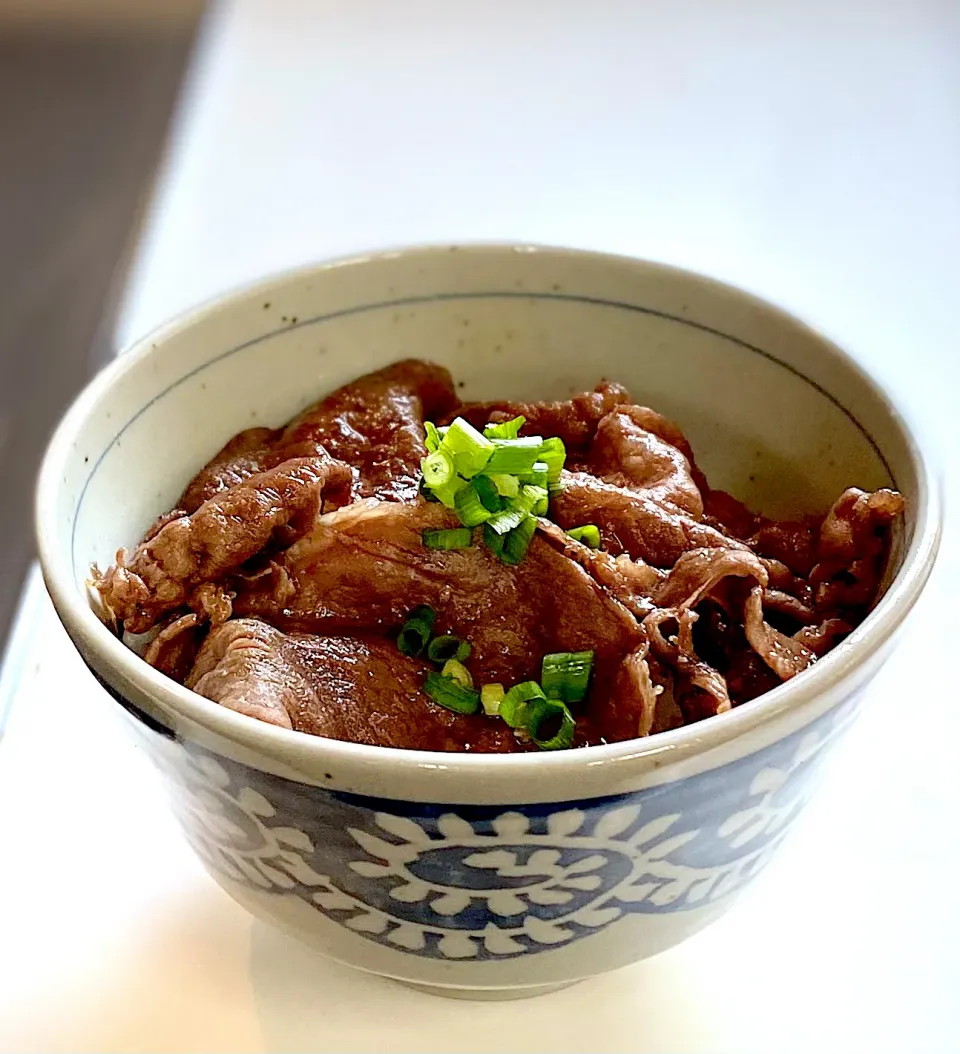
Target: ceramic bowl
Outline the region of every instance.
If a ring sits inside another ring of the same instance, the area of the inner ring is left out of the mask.
[[[808,796],[831,745],[855,714],[863,688],[881,666],[931,570],[939,535],[938,491],[912,434],[894,403],[849,357],[801,323],[751,296],[696,275],[631,259],[525,245],[410,249],[327,264],[275,278],[195,310],[139,342],[95,379],[70,410],[49,446],[38,491],[38,537],[44,576],[59,615],[90,670],[130,717],[129,726],[161,768],[187,838],[216,880],[256,916],[286,929],[343,963],[444,993],[483,997],[525,996],[619,967],[674,945],[715,919],[770,859]],[[548,755],[476,756],[393,750],[325,740],[260,723],[201,698],[151,669],[107,631],[89,607],[85,584],[91,564],[109,565],[118,547],[132,544],[228,437],[253,424],[279,425],[327,390],[406,355],[430,358],[451,368],[466,398],[563,397],[604,377],[624,382],[639,400],[680,421],[711,483],[774,515],[824,509],[847,485],[898,487],[909,509],[892,554],[887,593],[863,625],[814,669],[732,712],[652,738]]]

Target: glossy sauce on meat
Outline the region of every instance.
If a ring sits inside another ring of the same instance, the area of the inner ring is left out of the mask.
[[[633,401],[624,387],[607,381],[566,401],[460,404],[448,371],[430,363],[406,359],[341,387],[280,427],[251,429],[234,436],[188,484],[176,508],[160,517],[132,552],[120,551],[114,565],[94,578],[108,618],[124,632],[153,635],[144,657],[159,669],[228,709],[283,728],[360,743],[411,749],[497,753],[533,749],[498,717],[456,714],[433,702],[423,690],[429,663],[399,653],[395,634],[412,608],[426,604],[437,613],[436,632],[455,634],[473,645],[468,665],[477,685],[537,680],[546,653],[592,651],[595,657],[589,693],[574,711],[577,747],[644,736],[721,713],[806,670],[863,620],[878,595],[892,527],[904,508],[897,492],[848,489],[830,509],[794,522],[776,522],[744,507],[734,496],[710,489],[679,426]],[[442,424],[460,416],[478,427],[524,415],[522,434],[562,438],[568,465],[521,563],[508,566],[481,543],[450,550],[427,548],[423,532],[460,526],[456,513],[420,494],[426,421]],[[565,532],[589,523],[599,528],[601,547],[593,550]]]

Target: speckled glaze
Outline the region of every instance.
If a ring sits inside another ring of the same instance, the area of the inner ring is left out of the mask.
[[[406,250],[328,264],[273,279],[192,312],[139,343],[94,381],[73,406],[50,445],[38,490],[38,537],[44,576],[60,617],[94,675],[132,718],[129,724],[165,775],[186,836],[217,881],[257,916],[283,927],[340,961],[446,994],[497,999],[533,994],[635,961],[677,943],[715,918],[773,854],[811,791],[829,747],[855,716],[862,689],[880,666],[930,573],[939,539],[939,491],[903,417],[884,392],[835,346],[777,309],[700,276],[625,258],[529,246],[463,246]],[[235,432],[256,423],[276,426],[323,393],[362,373],[411,354],[451,367],[465,398],[558,398],[610,377],[682,424],[710,481],[775,515],[823,508],[847,485],[899,487],[910,509],[893,551],[886,595],[863,625],[813,670],[727,715],[645,740],[549,755],[471,756],[380,749],[320,739],[262,724],[212,704],[154,672],[113,638],[89,609],[84,583],[91,562],[105,564],[175,500],[184,482]]]

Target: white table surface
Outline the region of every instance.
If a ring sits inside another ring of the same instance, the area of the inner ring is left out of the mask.
[[[118,336],[120,345],[198,299],[272,270],[327,256],[413,241],[515,238],[621,251],[681,264],[745,286],[794,310],[844,343],[903,394],[946,455],[960,451],[957,299],[960,286],[960,32],[953,0],[862,0],[539,3],[247,0],[222,6],[207,27],[131,281]],[[723,920],[686,944],[647,962],[531,1002],[481,1005],[441,1000],[332,964],[247,916],[201,871],[168,815],[155,776],[78,660],[34,578],[2,679],[11,709],[0,758],[0,1050],[117,1051],[960,1051],[960,702],[950,681],[960,570],[958,534],[950,527],[939,568],[900,648],[871,690],[869,703],[783,852]]]

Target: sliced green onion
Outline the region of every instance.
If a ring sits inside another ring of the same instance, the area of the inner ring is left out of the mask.
[[[528,703],[525,714],[526,730],[535,744],[542,750],[566,749],[573,745],[575,721],[566,705],[556,699],[533,699]]]
[[[455,476],[450,482],[439,487],[433,488],[432,492],[437,499],[448,508],[455,509],[457,493],[470,485],[466,481],[458,476]]]
[[[442,664],[453,658],[463,663],[469,656],[472,649],[469,642],[451,634],[445,634],[432,639],[427,648],[427,656],[430,661]]]
[[[545,460],[538,456],[542,445],[541,437],[527,437],[510,440],[492,440],[494,450],[486,463],[486,471],[490,474],[506,473],[515,475],[531,471],[537,460]]]
[[[454,680],[432,670],[426,677],[424,688],[426,692],[433,701],[451,711],[462,714],[474,714],[480,707],[480,694],[475,690],[464,686]]]
[[[482,686],[480,690],[480,702],[486,716],[498,716],[500,706],[505,694],[502,684],[498,683],[490,683]]]
[[[473,679],[468,669],[458,659],[449,659],[444,664],[441,672],[444,677],[450,678],[466,688],[473,688]]]
[[[545,495],[543,498],[539,499],[532,510],[534,516],[546,516],[549,510],[549,498]]]
[[[559,437],[544,440],[539,451],[538,460],[546,464],[549,483],[556,483],[559,479],[564,466],[566,454],[565,445]]]
[[[547,464],[541,461],[537,461],[529,472],[520,474],[518,478],[521,483],[529,484],[539,486],[546,489],[549,482]]]
[[[468,527],[443,529],[429,530],[422,531],[422,541],[427,548],[437,550],[453,550],[467,548],[472,544],[472,531]]]
[[[452,455],[457,470],[465,479],[470,479],[484,469],[494,452],[494,444],[464,419],[458,416],[450,425],[443,439],[442,448]]]
[[[516,439],[520,430],[526,421],[525,417],[521,415],[509,421],[498,423],[489,423],[484,428],[484,434],[487,438],[494,439]]]
[[[491,517],[491,513],[484,506],[477,491],[471,483],[459,490],[455,496],[455,509],[465,527],[475,527],[487,521]]]
[[[397,642],[399,651],[404,655],[413,656],[420,655],[430,638],[436,617],[436,613],[430,607],[423,605],[415,608],[411,613],[401,629]]]
[[[499,705],[499,716],[512,728],[526,728],[526,713],[530,700],[546,698],[539,684],[533,680],[519,683],[506,692]]]
[[[523,484],[517,497],[509,500],[506,508],[490,517],[489,521],[490,525],[497,533],[504,534],[520,525],[526,517],[530,515],[539,502],[548,496],[547,491],[542,488]]]
[[[581,527],[572,529],[566,532],[571,538],[582,543],[592,549],[599,549],[601,540],[598,527],[592,524],[588,524]]]
[[[442,447],[421,460],[420,465],[425,483],[431,489],[444,486],[453,480],[455,471],[453,458]]]
[[[536,519],[532,516],[528,516],[520,525],[509,532],[505,537],[502,550],[499,555],[502,562],[507,565],[514,566],[522,562],[535,532],[537,524]]]
[[[476,491],[484,508],[491,513],[499,512],[502,507],[502,502],[496,485],[486,474],[476,476],[471,482],[471,485]]]
[[[439,447],[442,441],[442,437],[437,428],[431,421],[424,422],[425,432],[425,446],[429,453],[435,452]]]
[[[573,703],[582,701],[586,696],[594,659],[594,650],[579,652],[564,652],[545,655],[542,662],[541,683],[547,697]]]
[[[493,529],[488,521],[484,526],[483,531],[483,540],[489,550],[496,556],[500,558],[502,554],[505,536],[500,534]]]
[[[498,534],[505,535],[517,527],[531,514],[533,505],[526,506],[518,503],[518,499],[511,499],[507,507],[499,513],[492,515],[487,522],[487,526]]]
[[[499,495],[505,497],[515,497],[519,492],[520,483],[517,477],[513,475],[497,473],[497,474],[484,475],[494,484]]]

